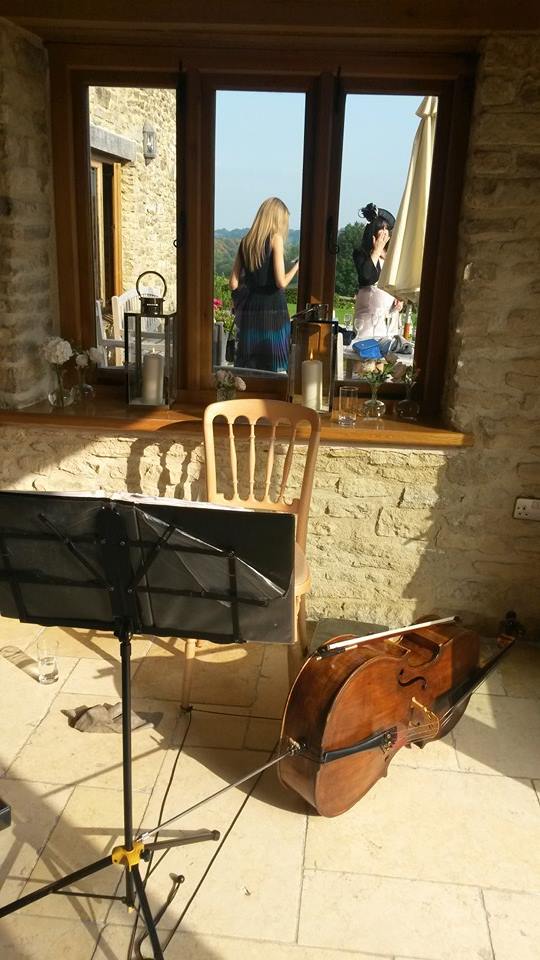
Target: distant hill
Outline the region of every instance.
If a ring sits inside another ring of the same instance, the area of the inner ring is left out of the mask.
[[[248,231],[250,227],[245,227],[243,228],[236,228],[230,229],[222,228],[215,230],[214,236],[217,238],[232,239],[240,240]],[[290,229],[288,236],[290,244],[298,244],[300,237],[300,229]]]
[[[239,243],[242,238],[247,232],[249,228],[236,228],[229,230],[224,228],[216,230],[214,236],[214,274],[218,274],[228,276],[231,272]],[[298,249],[300,234],[300,230],[289,230],[288,244],[285,252],[287,261],[298,255]]]

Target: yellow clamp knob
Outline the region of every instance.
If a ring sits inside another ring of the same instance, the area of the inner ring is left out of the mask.
[[[112,852],[112,862],[115,863],[126,866],[130,870],[140,862],[141,855],[144,849],[144,843],[141,841],[137,841],[133,844],[133,848],[129,850],[124,847],[120,846],[115,847]]]

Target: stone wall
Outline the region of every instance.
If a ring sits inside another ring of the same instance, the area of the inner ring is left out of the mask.
[[[136,144],[136,159],[122,165],[121,214],[123,289],[127,290],[135,286],[136,279],[145,270],[157,270],[165,277],[168,287],[168,305],[171,310],[176,306],[176,250],[173,245],[176,234],[176,94],[175,90],[159,89],[94,87],[90,89],[90,119],[92,124],[128,138]],[[157,147],[157,158],[145,161],[143,154],[143,126],[145,121],[150,122],[156,131]],[[147,278],[149,284],[154,278]]]
[[[396,450],[323,446],[318,460],[308,542],[313,578],[309,615],[354,617],[393,624],[430,612],[463,614],[467,621],[492,632],[507,609],[513,606],[534,637],[540,628],[540,546],[537,523],[511,519],[514,500],[519,495],[540,496],[539,342],[536,333],[536,301],[540,288],[540,40],[521,36],[488,40],[480,68],[461,221],[461,239],[448,370],[447,408],[456,425],[473,433],[475,447],[449,451]],[[191,438],[143,436],[104,437],[68,430],[5,427],[0,433],[0,486],[21,489],[134,491],[191,498],[201,496],[202,447]]]
[[[39,354],[38,345],[57,323],[56,259],[54,241],[48,98],[48,70],[46,52],[36,39],[0,19],[0,402],[0,406],[26,406],[45,396],[49,387],[49,371]]]

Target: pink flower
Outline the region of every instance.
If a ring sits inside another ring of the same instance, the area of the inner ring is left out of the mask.
[[[214,309],[222,307],[222,300],[218,298],[214,298],[213,301],[213,305]]]

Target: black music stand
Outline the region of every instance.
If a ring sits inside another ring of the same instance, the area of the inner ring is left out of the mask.
[[[251,641],[293,643],[294,591],[294,517],[287,514],[219,508],[207,505],[126,495],[110,499],[98,496],[0,492],[0,613],[25,622],[111,631],[120,642],[122,698],[122,753],[125,845],[114,848],[111,854],[0,908],[0,918],[54,892],[70,894],[64,888],[116,862],[125,868],[126,895],[119,898],[131,909],[137,896],[156,960],[164,959],[138,865],[154,849],[220,837],[215,830],[150,844],[133,835],[131,757],[131,637],[135,634],[190,637],[224,643]],[[157,828],[142,836],[155,835]]]

